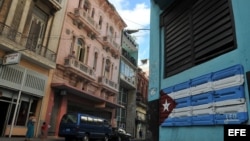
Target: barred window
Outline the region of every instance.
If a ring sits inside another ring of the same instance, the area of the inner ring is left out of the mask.
[[[165,10],[161,16],[161,24],[160,26],[164,28],[164,78],[171,76],[188,69],[196,65],[203,63],[228,52],[233,50],[237,47],[236,43],[234,27],[234,21],[232,13],[231,2],[230,0],[177,0],[173,3]]]

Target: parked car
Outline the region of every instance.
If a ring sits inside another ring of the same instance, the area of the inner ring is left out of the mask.
[[[101,139],[104,141],[109,141],[109,139],[112,133],[112,128],[108,121],[102,118],[89,115],[80,113],[68,113],[70,114],[66,114],[62,117],[59,128],[59,137],[64,137],[65,139],[65,141],[70,141],[74,139],[79,139],[83,141],[88,141],[91,139]]]
[[[112,133],[110,137],[110,141],[130,141],[132,136],[131,135],[131,134],[126,132],[124,129],[118,128],[112,128]]]

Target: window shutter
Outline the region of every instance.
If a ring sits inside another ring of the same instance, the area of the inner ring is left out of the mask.
[[[198,64],[208,60],[233,49],[236,47],[234,40],[234,34],[232,22],[232,18],[230,14],[230,9],[228,0],[214,0],[212,1],[206,0],[206,2],[198,1],[192,8],[192,12],[193,40],[194,56],[195,64]]]
[[[236,44],[233,24],[233,20],[229,0],[212,0],[214,1],[206,0],[177,0],[169,6],[164,12],[161,16],[161,26],[164,27],[164,60],[164,76],[168,77],[178,73],[196,65],[202,63],[236,48]]]

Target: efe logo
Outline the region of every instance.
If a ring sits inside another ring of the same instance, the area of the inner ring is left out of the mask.
[[[246,129],[228,129],[228,136],[246,136]]]
[[[242,125],[236,124],[238,125],[224,125],[224,141],[231,141],[233,138],[234,140],[239,139],[241,141],[246,141],[250,140],[248,138],[250,135],[250,125]]]

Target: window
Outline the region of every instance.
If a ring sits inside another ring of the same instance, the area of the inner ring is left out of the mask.
[[[128,96],[127,98],[128,94],[128,90],[124,88],[121,87],[120,89],[120,93],[118,99],[118,103],[122,105],[126,105],[127,103]]]
[[[109,25],[110,24],[106,23],[106,34],[108,34],[108,29]]]
[[[27,117],[28,117],[28,114],[29,102],[23,101],[21,101],[21,106],[19,110],[19,113],[17,119],[17,124],[15,125],[25,125]]]
[[[42,42],[44,35],[48,18],[48,15],[38,8],[36,7],[34,7],[31,20],[29,27],[29,32],[26,47],[27,48],[32,50],[35,51],[39,48],[42,43]]]
[[[102,27],[102,23],[103,21],[102,16],[100,16],[99,21],[100,30]]]
[[[79,61],[84,62],[85,56],[85,43],[84,42],[80,37],[77,41],[77,51],[78,49],[77,57]]]
[[[81,116],[80,124],[81,123],[87,123],[87,117],[85,116]]]
[[[92,10],[91,17],[94,18],[95,13],[95,9],[93,7]]]
[[[105,127],[110,127],[111,125],[110,124],[107,120],[103,120],[102,122]]]
[[[98,54],[96,51],[94,57],[94,62],[93,67],[96,71],[97,67]]]
[[[87,0],[84,2],[83,9],[87,12],[91,11],[90,10],[90,4],[88,0]]]
[[[75,123],[73,124],[77,123],[78,117],[77,119],[77,114],[65,114],[62,118],[61,123],[68,123],[72,124]]]
[[[111,62],[108,58],[106,61],[105,68],[104,72],[105,70],[104,76],[106,76],[106,78],[110,78],[111,69],[110,71],[111,67]]]
[[[121,74],[123,74],[127,77],[135,79],[133,77],[135,76],[135,72],[134,69],[127,64],[122,60],[121,62],[120,69]]]
[[[31,113],[35,113],[37,106],[37,100],[33,100],[35,99],[29,101],[21,100],[20,103],[20,108],[19,106],[16,114],[17,115],[16,117],[16,121],[15,119],[14,125],[25,126],[26,123],[28,119],[28,114]],[[13,117],[16,105],[17,100],[15,99],[14,98],[14,102],[11,106],[11,110],[10,117],[8,123],[8,124],[12,124]]]
[[[112,64],[111,67],[111,74],[113,74],[114,66],[114,64]],[[110,75],[110,79],[114,78],[112,76],[114,75]]]
[[[79,0],[78,7],[79,8],[81,8],[82,0]]]
[[[128,90],[124,88],[120,88],[120,93],[118,99],[118,103],[122,105],[126,105],[127,104],[128,94]],[[122,108],[117,108],[117,121],[124,122],[126,121],[126,109]]]
[[[232,12],[230,2],[229,0],[216,0],[212,1],[208,0],[176,0],[173,4],[168,7],[161,16],[161,26],[164,27],[164,39],[165,43],[164,48],[164,78],[174,75],[196,65],[200,64],[233,50],[236,48],[236,44],[234,26],[234,21],[232,17]]]
[[[114,30],[112,26],[110,26],[108,36],[112,37],[109,39],[113,40],[114,32]]]

